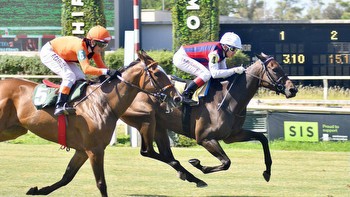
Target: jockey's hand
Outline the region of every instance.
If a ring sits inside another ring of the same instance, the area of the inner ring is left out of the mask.
[[[121,73],[117,70],[113,69],[109,69],[107,72],[107,76],[108,74],[113,80],[113,78],[117,78],[117,76],[121,76]]]
[[[241,67],[236,67],[232,68],[233,71],[238,74],[242,74],[246,69],[244,67],[240,66]]]

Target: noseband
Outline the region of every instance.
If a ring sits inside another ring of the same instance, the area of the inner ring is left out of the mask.
[[[129,82],[124,80],[122,77],[118,76],[119,79],[128,85],[133,87],[137,89],[142,92],[155,97],[158,101],[163,102],[165,102],[167,98],[167,96],[164,92],[175,85],[171,84],[161,87],[154,77],[154,72],[151,70],[149,69],[152,68],[154,66],[158,66],[158,62],[156,62],[154,61],[147,65],[146,65],[143,63],[141,64],[145,66],[144,70],[146,73],[146,74],[151,81],[152,85],[156,88],[156,92],[150,92],[146,90],[145,90],[141,87],[144,87],[144,83],[146,80],[145,75],[143,75],[143,80],[140,80],[140,87],[137,86]]]

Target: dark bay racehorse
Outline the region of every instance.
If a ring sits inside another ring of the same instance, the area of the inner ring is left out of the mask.
[[[138,129],[141,135],[142,139],[141,155],[159,160],[168,164],[177,170],[181,179],[196,183],[198,188],[208,185],[190,173],[175,159],[171,151],[169,140],[167,134],[167,129],[194,139],[214,156],[221,161],[221,165],[215,166],[203,166],[198,159],[191,159],[189,162],[204,173],[209,173],[226,170],[230,167],[231,161],[217,141],[222,140],[226,143],[241,142],[255,140],[261,141],[263,147],[265,160],[266,170],[263,175],[267,182],[270,178],[272,161],[267,138],[263,134],[247,130],[242,128],[246,115],[247,105],[257,91],[259,87],[264,87],[277,92],[283,94],[288,98],[294,97],[298,91],[286,75],[277,61],[274,58],[263,54],[256,56],[260,59],[246,69],[245,74],[232,76],[225,80],[212,80],[210,89],[207,96],[201,99],[198,106],[190,107],[182,107],[174,109],[171,113],[165,113],[165,107],[159,107],[159,103],[152,98],[142,93],[138,94],[133,103],[122,116],[121,119],[128,124]],[[158,145],[159,154],[153,148],[153,141]]]
[[[75,149],[75,153],[68,165],[62,179],[50,186],[39,189],[35,186],[26,193],[30,195],[46,195],[67,184],[72,180],[80,168],[85,162],[89,158],[95,177],[97,186],[100,191],[102,196],[107,196],[107,189],[104,172],[104,149],[109,143],[117,121],[133,101],[138,92],[142,91],[150,93],[157,93],[156,99],[165,99],[164,95],[159,98],[157,95],[165,94],[168,95],[167,102],[172,102],[171,97],[179,97],[178,93],[167,76],[153,59],[143,52],[138,52],[139,59],[131,64],[122,74],[122,78],[109,80],[102,84],[97,84],[88,86],[85,94],[92,93],[76,107],[76,115],[68,116],[67,137],[67,147]],[[4,141],[14,139],[24,134],[29,130],[35,134],[47,140],[58,143],[58,138],[57,117],[53,116],[54,107],[41,110],[37,110],[32,103],[32,98],[34,87],[38,84],[27,80],[15,79],[6,79],[0,81],[0,141]]]

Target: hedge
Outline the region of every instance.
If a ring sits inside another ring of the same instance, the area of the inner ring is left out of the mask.
[[[20,56],[0,55],[0,73],[5,74],[12,74],[35,75],[55,75],[48,68],[41,63],[39,56],[30,57]],[[158,51],[154,50],[155,51],[147,51],[148,55],[158,62],[161,67],[169,74],[173,74],[183,78],[188,78],[189,76],[187,73],[186,75],[182,72],[176,72],[172,63],[173,51],[166,51],[162,50]],[[105,58],[105,63],[112,68],[118,69],[124,65],[124,50],[121,48],[113,52],[106,53]],[[241,64],[245,65],[249,65],[249,57],[241,51],[238,51],[234,58],[227,59],[227,64],[230,68],[234,65],[240,66]]]
[[[208,41],[213,41],[218,40],[219,28],[219,12],[218,10],[219,4],[217,0],[207,0],[195,1],[181,0],[177,0],[172,10],[173,32],[173,49],[177,50],[181,45],[198,43]],[[187,20],[193,16],[199,18],[200,22],[200,26],[196,29],[190,29],[187,25]],[[199,10],[189,10],[194,5],[199,5]]]
[[[77,28],[72,26],[73,21],[74,22],[84,22],[84,35],[74,35],[77,36],[85,36],[87,32],[88,32],[90,28],[96,25],[100,25],[104,27],[106,27],[106,18],[104,12],[104,1],[102,0],[90,0],[80,1],[83,2],[83,6],[77,6],[71,5],[73,1],[69,0],[62,0],[63,5],[61,19],[61,23],[63,27],[62,30],[62,35],[73,35],[72,31]],[[71,15],[74,12],[83,12],[84,16],[75,17]]]

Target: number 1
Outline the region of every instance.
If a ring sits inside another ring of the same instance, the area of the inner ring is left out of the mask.
[[[286,32],[282,31],[280,33],[280,40],[285,40],[285,33]]]

